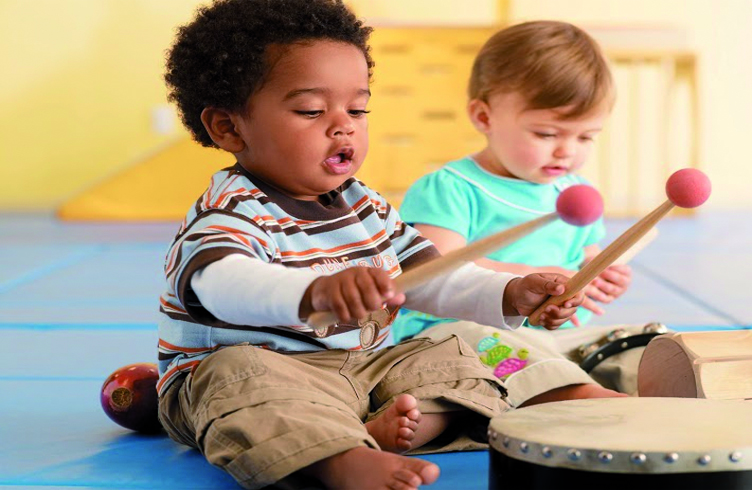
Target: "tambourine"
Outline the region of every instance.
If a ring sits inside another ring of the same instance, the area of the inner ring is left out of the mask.
[[[650,489],[752,489],[752,401],[673,398],[645,398],[627,397],[577,400],[541,404],[507,412],[491,420],[488,433],[490,448],[489,489],[588,489],[592,488],[641,490]]]
[[[621,327],[610,332],[600,340],[580,346],[577,351],[580,363],[580,367],[586,372],[590,372],[599,364],[606,359],[612,356],[633,348],[646,346],[654,337],[668,332],[668,328],[664,325],[660,323],[649,323],[644,326],[642,333],[638,334],[631,334]]]

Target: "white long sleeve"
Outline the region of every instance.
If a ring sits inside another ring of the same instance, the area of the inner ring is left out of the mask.
[[[481,267],[471,261],[447,274],[434,279],[408,292],[405,307],[440,317],[460,319],[505,329],[517,329],[525,319],[525,316],[504,317],[502,310],[502,298],[507,284],[517,276],[512,274],[497,272]]]
[[[221,321],[236,325],[298,325],[302,323],[298,317],[299,307],[306,289],[320,274],[312,270],[288,268],[278,264],[270,264],[239,254],[233,254],[210,264],[194,274],[191,279],[191,286],[204,308]],[[514,329],[522,324],[524,316],[504,318],[502,311],[502,300],[505,287],[509,281],[518,276],[488,270],[473,263],[468,263],[450,273],[434,279],[420,286],[408,294],[405,307],[441,317],[456,318],[505,329]],[[259,298],[269,298],[265,302]]]
[[[191,286],[204,308],[220,320],[234,325],[281,326],[301,325],[303,323],[298,316],[300,304],[307,288],[320,274],[308,269],[289,268],[278,264],[271,264],[239,254],[232,254],[208,265],[194,274],[191,279]]]

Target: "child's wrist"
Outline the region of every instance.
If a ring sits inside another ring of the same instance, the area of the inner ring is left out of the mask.
[[[312,296],[312,292],[314,284],[319,280],[316,279],[307,287],[301,300],[298,313],[298,317],[302,322],[306,322],[311,314],[313,313]]]
[[[505,317],[510,316],[519,316],[519,312],[516,308],[514,298],[517,298],[517,287],[521,278],[519,277],[515,277],[508,282],[503,292],[502,305],[502,313]]]

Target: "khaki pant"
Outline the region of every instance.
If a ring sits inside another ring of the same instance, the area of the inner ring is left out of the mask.
[[[474,351],[456,335],[441,340],[415,339],[382,350],[361,352],[337,350],[300,354],[286,355],[246,345],[224,348],[206,358],[193,373],[173,383],[160,399],[160,418],[169,435],[176,441],[199,449],[209,462],[225,470],[246,488],[258,488],[277,483],[283,485],[300,477],[295,472],[320,460],[359,446],[378,448],[378,444],[366,431],[364,422],[378,416],[391,405],[395,396],[406,392],[415,396],[423,413],[466,411],[473,422],[454,428],[422,448],[420,452],[480,449],[488,446],[473,434],[485,433],[489,419],[509,409],[503,398],[505,391],[500,381],[480,363]]]
[[[535,396],[553,389],[573,384],[598,383],[608,388],[632,395],[637,395],[637,370],[644,347],[631,349],[605,359],[589,374],[582,370],[576,362],[578,346],[599,340],[616,328],[623,328],[630,334],[642,333],[643,325],[627,325],[592,327],[583,327],[551,331],[522,327],[516,330],[503,330],[466,321],[439,324],[426,330],[419,335],[436,340],[444,338],[449,335],[458,335],[472,347],[486,366],[503,381],[509,392],[508,402],[515,407]]]

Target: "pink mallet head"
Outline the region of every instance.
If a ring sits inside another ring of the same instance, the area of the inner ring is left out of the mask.
[[[675,205],[684,208],[694,208],[700,206],[709,198],[711,191],[711,183],[708,177],[698,169],[686,168],[674,172],[669,178],[666,184],[666,193],[670,201]]]
[[[564,190],[559,196],[556,202],[556,210],[562,220],[567,223],[576,226],[584,226],[593,223],[602,215],[604,206],[602,197],[596,189],[587,185],[574,185]]]

